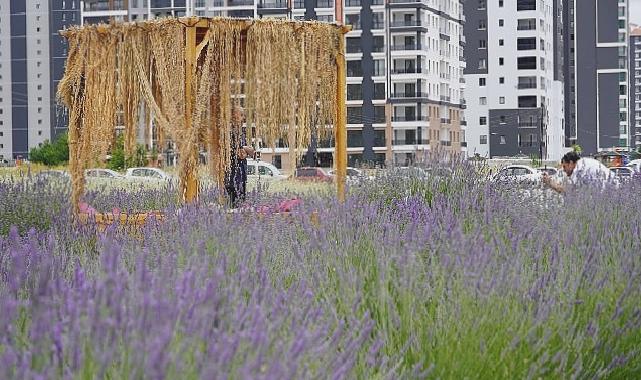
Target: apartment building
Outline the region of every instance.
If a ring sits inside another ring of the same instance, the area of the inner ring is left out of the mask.
[[[633,26],[630,31],[629,44],[629,95],[629,120],[631,140],[631,148],[638,149],[641,147],[641,26]]]
[[[566,102],[565,117],[567,122],[566,133],[566,145],[579,144],[585,153],[590,154],[605,150],[629,147],[633,139],[628,118],[629,113],[628,66],[628,0],[564,0],[564,37],[567,42],[564,49],[567,63],[565,67],[565,86]]]
[[[547,159],[559,159],[565,151],[565,120],[563,76],[562,2],[554,0],[474,0],[465,2],[466,25],[464,30],[468,45],[466,52],[467,65],[465,71],[468,127],[467,132],[469,156],[478,155],[482,157],[525,156]]]
[[[63,72],[66,47],[58,31],[67,25],[79,22],[80,0],[10,0],[0,2],[0,159],[26,158],[30,148],[38,146],[66,129],[66,117],[57,105],[55,97],[58,81]]]

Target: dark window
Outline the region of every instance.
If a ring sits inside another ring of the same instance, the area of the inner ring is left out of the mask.
[[[502,66],[504,65],[504,59],[503,57],[499,57],[499,65]]]
[[[355,107],[347,107],[347,122],[350,124],[358,124],[362,123],[362,107],[358,106],[353,106]]]
[[[527,19],[519,19],[517,23],[517,30],[536,30],[536,19],[534,18],[529,18]]]
[[[499,46],[504,46],[504,39],[499,39]]]
[[[505,77],[499,77],[499,84],[504,84],[505,82]]]
[[[537,57],[518,57],[518,69],[521,70],[532,70],[537,68]]]
[[[377,147],[382,147],[386,146],[385,132],[384,128],[383,130],[374,130],[374,146]]]
[[[384,50],[384,36],[374,36],[373,39],[373,47],[372,51],[375,52],[383,52]]]
[[[486,85],[486,78],[479,78],[479,86],[483,87],[484,86]]]
[[[385,99],[385,83],[374,83],[374,98],[372,99],[380,100]]]
[[[503,27],[504,25],[504,19],[499,19],[499,27]]]
[[[519,108],[536,108],[537,106],[537,96],[519,96],[518,99],[518,104]]]
[[[362,85],[360,84],[347,84],[347,100],[362,100]]]
[[[487,118],[485,117],[480,117],[479,120],[479,124],[482,125],[487,125]]]
[[[517,11],[537,10],[536,9],[536,0],[517,0]]]
[[[518,77],[518,89],[532,89],[537,88],[537,77],[535,76],[528,76],[526,77]]]
[[[350,38],[346,38],[346,52],[349,53],[357,53],[361,52],[361,41],[360,37],[354,37]]]
[[[362,71],[361,61],[359,60],[354,60],[352,61],[347,61],[347,76],[354,77],[361,77],[363,76]]]
[[[350,147],[362,147],[363,145],[362,134],[362,130],[348,130],[347,133],[347,146]]]
[[[536,48],[536,37],[529,37],[527,38],[518,38],[517,41],[517,50],[535,50]]]
[[[374,106],[374,123],[384,123],[386,122],[385,113],[385,106]]]

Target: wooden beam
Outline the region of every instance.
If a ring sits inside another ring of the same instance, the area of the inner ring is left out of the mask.
[[[345,186],[347,170],[347,146],[346,113],[346,72],[345,49],[345,36],[343,34],[339,40],[339,52],[336,58],[337,70],[336,107],[335,138],[335,161],[337,189],[337,196],[340,202],[345,202]]]
[[[185,129],[188,134],[192,133],[191,129],[194,128],[192,119],[193,111],[192,84],[196,61],[196,26],[187,26],[185,30]],[[198,194],[198,183],[197,174],[198,160],[196,160],[196,167],[191,167],[187,165],[182,166],[187,172],[183,173],[184,183],[181,183],[182,192],[184,201],[189,202],[193,202],[197,200]],[[182,146],[181,156],[184,159],[194,154],[193,150],[196,150],[195,154],[198,158],[198,143],[193,146],[188,146],[183,143]]]

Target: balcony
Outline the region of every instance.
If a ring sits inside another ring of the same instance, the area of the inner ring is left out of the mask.
[[[419,20],[400,20],[396,21],[392,21],[389,26],[393,28],[412,27],[419,27],[423,26],[423,23]]]
[[[392,145],[396,145],[394,146],[401,145],[429,145],[429,139],[395,139],[392,141]]]
[[[390,97],[393,98],[428,98],[428,93],[422,92],[393,92]]]
[[[124,4],[124,0],[115,1],[114,0],[110,6],[110,1],[103,0],[103,1],[92,2],[86,1],[84,4],[84,11],[88,12],[91,11],[100,11],[121,10],[127,10]]]
[[[441,101],[445,101],[449,102],[451,101],[451,97],[449,96],[447,96],[441,95],[440,98]]]
[[[408,50],[406,51],[415,50],[420,50],[420,45],[415,43],[413,44],[405,44],[391,45],[390,48],[393,51],[399,51]]]
[[[442,124],[449,124],[451,123],[451,119],[447,118],[440,118],[441,125]]]
[[[391,121],[394,122],[406,122],[425,121],[429,121],[429,117],[427,116],[393,116]]]
[[[253,6],[254,4],[254,0],[229,0],[228,5],[229,6]]]
[[[361,53],[362,51],[362,47],[359,45],[354,45],[350,46],[347,46],[346,49],[346,53]]]
[[[391,73],[394,74],[411,74],[422,73],[422,68],[410,67],[408,68],[398,68],[391,70]]]
[[[267,9],[287,9],[288,7],[288,3],[279,1],[277,2],[261,2],[258,4],[258,8]]]
[[[345,2],[345,6],[348,7],[360,7],[361,5],[361,0],[346,0]]]
[[[445,141],[441,140],[440,143],[441,146],[452,146],[452,142],[450,141]]]
[[[517,87],[519,88],[517,89],[536,89],[537,87],[537,83],[519,83]]]

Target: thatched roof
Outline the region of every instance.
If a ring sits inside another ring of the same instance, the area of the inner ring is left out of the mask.
[[[70,42],[65,74],[59,85],[58,96],[69,111],[70,168],[74,181],[74,201],[78,201],[84,189],[83,170],[106,155],[114,141],[117,114],[122,111],[125,130],[125,148],[130,153],[135,147],[137,136],[152,134],[161,142],[168,137],[177,142],[181,157],[181,181],[197,163],[198,146],[208,147],[212,158],[212,170],[224,170],[230,159],[232,134],[239,132],[240,124],[232,121],[233,106],[243,103],[248,139],[258,135],[266,145],[272,145],[281,138],[288,142],[292,152],[301,152],[309,143],[313,133],[323,133],[336,119],[336,66],[343,29],[337,25],[314,22],[299,22],[280,20],[258,20],[181,18],[153,20],[144,22],[91,25],[71,28],[61,32]],[[138,131],[141,117],[155,121],[153,130]]]

